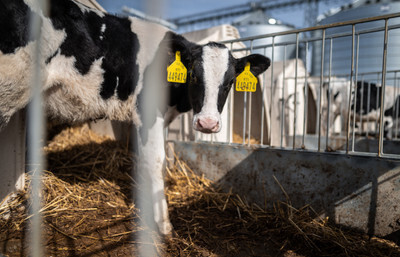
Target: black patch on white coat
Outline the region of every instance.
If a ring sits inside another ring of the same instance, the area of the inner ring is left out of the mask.
[[[83,75],[88,73],[94,61],[103,57],[102,66],[104,73],[104,80],[101,87],[100,94],[103,99],[108,99],[116,93],[120,100],[126,100],[134,91],[138,81],[139,73],[136,61],[139,48],[139,42],[136,34],[131,31],[131,22],[126,18],[122,18],[106,14],[102,17],[93,11],[84,12],[73,2],[69,0],[52,0],[50,10],[50,18],[55,28],[66,32],[66,38],[60,47],[60,54],[69,57],[75,57],[76,60],[75,65],[76,69]],[[105,24],[106,28],[103,33],[102,28]],[[47,63],[51,61],[52,57],[47,60]],[[54,53],[53,57],[58,54]]]
[[[356,113],[359,113],[366,114],[375,110],[376,110],[380,109],[381,103],[381,87],[378,86],[374,83],[364,82],[358,81],[357,83],[356,96]],[[354,102],[351,107],[352,111],[354,108]],[[368,100],[368,96],[369,94],[369,98]]]
[[[28,6],[22,1],[12,0],[0,0],[0,51],[5,54],[9,54],[14,53],[17,48],[26,46],[29,42],[29,23],[31,15],[37,15],[32,12]]]

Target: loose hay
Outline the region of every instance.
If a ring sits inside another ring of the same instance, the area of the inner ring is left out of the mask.
[[[296,209],[285,203],[276,203],[273,211],[267,211],[256,205],[249,205],[239,195],[223,192],[210,180],[197,176],[183,161],[175,160],[173,168],[167,170],[166,193],[169,204],[171,218],[177,236],[160,245],[150,242],[136,242],[134,236],[139,231],[148,231],[148,228],[139,226],[140,212],[132,201],[132,188],[138,187],[131,174],[134,161],[128,147],[95,134],[85,126],[66,129],[53,139],[45,148],[49,169],[43,175],[43,205],[42,212],[44,219],[43,228],[45,249],[47,256],[130,256],[134,255],[139,247],[153,245],[160,256],[358,256],[400,256],[400,249],[394,243],[349,230],[344,230],[330,224],[327,219],[318,219],[310,206]],[[26,211],[29,205],[29,175],[26,190],[17,194],[7,206],[0,209],[0,214],[9,213],[10,219],[0,219],[0,251],[10,256],[26,256],[27,246],[25,237],[30,219]],[[157,235],[153,232],[153,238],[158,239]]]

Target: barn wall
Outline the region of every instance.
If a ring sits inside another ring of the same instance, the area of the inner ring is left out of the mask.
[[[298,208],[310,204],[318,213],[329,216],[330,220],[339,224],[362,230],[368,233],[385,236],[400,230],[400,205],[400,160],[383,159],[372,156],[355,156],[336,153],[322,153],[259,148],[248,148],[236,145],[209,144],[185,142],[174,142],[174,148],[179,157],[192,167],[196,167],[195,171],[206,176],[213,181],[221,183],[226,190],[232,189],[244,197],[250,202],[254,202],[261,206],[272,207],[273,202],[289,200],[293,206]],[[280,186],[281,185],[289,197],[287,200]]]

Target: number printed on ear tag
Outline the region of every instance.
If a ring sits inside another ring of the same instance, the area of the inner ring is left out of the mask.
[[[176,54],[176,58],[174,62],[170,65],[167,68],[168,75],[167,77],[167,81],[169,82],[182,83],[186,83],[187,75],[187,70],[183,63],[181,61],[181,55],[180,51],[177,51]]]
[[[236,81],[236,91],[245,92],[255,92],[256,90],[257,81],[258,81],[256,77],[251,73],[250,68],[250,64],[251,63],[247,62],[245,68],[243,72],[237,76]]]

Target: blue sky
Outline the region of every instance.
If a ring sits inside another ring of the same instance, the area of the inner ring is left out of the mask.
[[[97,0],[109,13],[119,13],[123,5],[142,11],[148,10],[152,15],[166,19],[184,16],[232,6],[235,5],[246,4],[250,2],[250,0],[167,0],[163,1],[157,0],[148,0],[144,1],[136,0]],[[299,9],[299,5],[291,9],[286,9],[283,11],[275,11],[267,14],[275,18],[298,27],[302,27],[304,16],[303,11]],[[319,12],[322,13],[334,7],[338,7],[337,1],[330,1],[326,4],[320,4],[320,8]],[[350,2],[350,0],[343,0],[343,2]],[[151,7],[146,9],[146,5]]]

